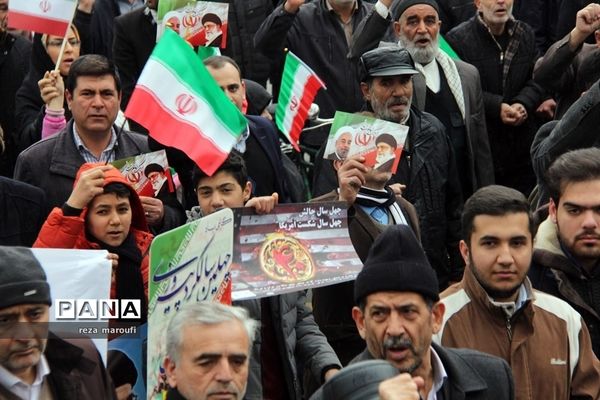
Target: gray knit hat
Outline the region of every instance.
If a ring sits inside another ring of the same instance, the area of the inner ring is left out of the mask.
[[[40,264],[29,248],[17,247],[0,246],[0,309],[22,304],[37,303],[43,303],[51,305],[50,287],[47,281],[45,272]]]
[[[438,286],[438,281],[435,273],[410,227],[406,225],[394,225],[387,227],[377,238],[370,249],[362,270],[358,275],[355,282],[354,295],[356,304],[358,304],[370,294],[383,291],[412,292],[419,293],[426,299],[439,301]]]

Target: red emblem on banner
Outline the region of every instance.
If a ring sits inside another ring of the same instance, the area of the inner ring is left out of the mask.
[[[296,96],[292,96],[291,100],[290,101],[290,105],[289,107],[290,111],[294,112],[297,110],[299,103],[298,105],[298,100]]]
[[[39,6],[40,10],[44,13],[47,13],[51,8],[51,2],[48,0],[42,0],[41,2],[40,0]]]
[[[175,101],[176,103],[176,108],[177,112],[183,115],[192,114],[196,112],[198,107],[197,103],[191,95],[183,93],[177,96]]]
[[[198,20],[198,16],[196,14],[192,13],[187,13],[183,18],[183,22],[182,22],[184,27],[193,27],[197,24]]]
[[[364,132],[362,132],[355,136],[355,142],[357,145],[364,146],[368,146],[373,139],[373,135],[367,132],[362,131]]]

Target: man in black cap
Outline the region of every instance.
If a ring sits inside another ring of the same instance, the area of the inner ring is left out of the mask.
[[[48,332],[49,308],[52,302],[49,285],[44,271],[30,249],[19,247],[8,247],[0,246],[0,325],[0,398],[9,400],[30,399],[95,399],[99,400],[116,399],[115,391],[98,352],[92,342],[86,338],[78,338],[71,341],[64,340]]]
[[[463,196],[466,200],[477,188],[494,183],[494,175],[486,124],[483,98],[479,74],[476,68],[460,60],[450,58],[439,46],[439,31],[444,21],[440,21],[440,9],[436,0],[406,0],[393,2],[393,0],[380,0],[381,6],[360,24],[356,31],[351,56],[357,58],[365,52],[379,45],[389,27],[392,27],[399,47],[406,48],[413,58],[419,74],[413,76],[413,103],[419,110],[428,112],[436,116],[445,127],[453,147]]]
[[[373,245],[362,270],[355,281],[355,301],[358,306],[353,308],[353,317],[360,334],[366,342],[367,348],[353,362],[375,359],[386,359],[401,372],[396,383],[396,396],[403,394],[407,397],[385,397],[389,398],[432,399],[512,399],[514,390],[511,372],[507,364],[501,359],[470,350],[447,349],[432,343],[432,335],[440,330],[445,310],[444,305],[439,302],[437,278],[426,257],[409,227],[402,225],[390,227],[380,235]],[[338,400],[334,396],[327,400]]]
[[[407,50],[389,46],[374,49],[365,53],[359,61],[362,68],[361,87],[365,99],[377,118],[406,125],[409,129],[397,170],[392,176],[388,184],[397,183],[407,185],[401,195],[414,205],[419,215],[422,243],[430,262],[437,274],[441,289],[447,287],[449,282],[461,280],[463,265],[458,249],[458,243],[460,239],[460,219],[462,204],[461,190],[452,148],[443,126],[437,118],[426,112],[419,111],[416,107],[412,107],[412,76],[417,74],[411,55]]]
[[[221,18],[217,15],[213,13],[207,13],[203,16],[201,21],[205,31],[206,42],[205,45],[206,46],[220,47],[222,39],[222,32],[221,28],[222,24]]]

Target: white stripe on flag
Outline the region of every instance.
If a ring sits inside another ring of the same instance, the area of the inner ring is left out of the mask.
[[[299,102],[304,92],[304,89],[309,79],[312,75],[312,72],[308,69],[304,67],[300,61],[295,74],[293,84],[290,91],[291,94],[290,101],[295,94],[297,96]],[[297,112],[289,112],[290,108],[288,103],[286,106],[286,112],[283,120],[284,132],[291,132],[293,120]]]
[[[192,124],[226,154],[238,140],[228,132],[226,127],[216,118],[210,105],[201,97],[200,97],[173,73],[170,69],[154,58],[150,58],[147,63],[136,85],[145,87],[147,91],[155,94],[160,92],[160,97],[155,96],[162,105],[164,109],[176,118],[184,122]],[[177,97],[182,94],[186,94],[192,96],[198,106],[195,112],[184,115],[176,111]]]
[[[69,22],[73,16],[75,7],[77,3],[73,0],[47,0],[43,2],[39,0],[14,0],[10,2],[9,15],[9,21],[11,12],[20,12],[24,14],[34,15],[38,17],[45,18],[53,20]],[[45,3],[45,7],[42,7],[41,3]],[[45,8],[47,12],[43,12]]]

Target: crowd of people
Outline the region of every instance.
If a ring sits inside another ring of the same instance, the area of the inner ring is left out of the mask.
[[[209,176],[180,150],[164,146],[151,137],[139,121],[127,120],[124,111],[156,41],[159,0],[80,0],[66,37],[7,29],[10,2],[0,0],[0,219],[0,399],[128,399],[117,370],[107,367],[89,339],[66,339],[38,327],[48,322],[52,291],[42,267],[28,247],[107,250],[112,264],[111,299],[140,299],[143,323],[148,319],[149,246],[155,236],[225,208],[250,207],[257,214],[270,214],[278,204],[298,201],[299,184],[293,162],[280,150],[284,139],[266,109],[271,99],[277,101],[285,53],[288,49],[306,63],[327,86],[314,97],[321,117],[332,118],[336,111],[359,114],[406,126],[408,136],[403,144],[385,132],[376,138],[377,165],[366,166],[366,156],[349,153],[359,133],[347,125],[334,132],[326,154],[328,131],[302,135],[301,143],[320,149],[309,189],[312,202],[342,201],[347,205],[349,238],[364,267],[354,281],[225,305],[214,303],[189,304],[180,309],[167,328],[164,366],[168,400],[220,398],[237,399],[438,399],[600,399],[600,141],[600,35],[600,4],[584,0],[230,0],[226,23],[213,13],[201,21],[223,54],[203,59],[204,66],[229,100],[246,116],[248,126],[223,164]],[[177,192],[165,191],[163,167],[150,163],[143,172],[152,183],[154,196],[142,196],[110,162],[162,149],[177,176]],[[25,331],[20,322],[33,323]]]

